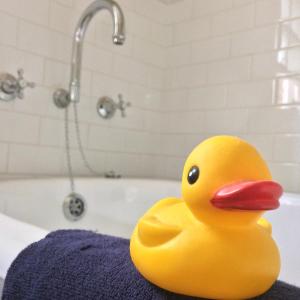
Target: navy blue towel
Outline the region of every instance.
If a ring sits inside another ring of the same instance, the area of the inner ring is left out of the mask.
[[[80,300],[160,300],[164,299],[179,300],[190,300],[196,298],[177,295],[163,290],[146,281],[137,271],[131,261],[129,253],[129,240],[97,234],[92,232],[76,230],[62,230],[50,234],[42,240],[31,245],[20,253],[10,268],[5,281],[2,300]],[[255,299],[268,300],[300,300],[300,289],[278,281],[270,291]]]

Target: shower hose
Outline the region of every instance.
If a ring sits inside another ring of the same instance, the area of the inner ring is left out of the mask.
[[[65,148],[67,167],[68,175],[70,182],[70,188],[72,193],[75,193],[76,188],[75,186],[74,173],[72,161],[71,146],[71,141],[69,113],[70,106],[73,106],[74,119],[75,137],[80,155],[81,160],[84,166],[89,172],[92,175],[101,176],[105,175],[94,170],[88,161],[88,160],[83,147],[81,136],[79,121],[78,112],[78,107],[77,109],[78,102],[73,102],[65,108],[64,122],[65,128]]]

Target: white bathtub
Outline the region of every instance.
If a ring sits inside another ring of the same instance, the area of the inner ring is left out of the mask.
[[[69,194],[69,180],[63,179],[45,179],[4,181],[0,182],[0,277],[5,277],[9,265],[21,250],[31,243],[44,237],[49,231],[64,228],[80,228],[98,231],[102,233],[125,237],[129,237],[139,217],[158,200],[167,196],[180,196],[180,183],[175,181],[127,179],[99,179],[81,178],[76,180],[77,192],[83,195],[87,202],[87,213],[81,220],[74,222],[67,220],[63,214],[62,205],[65,196]],[[282,262],[281,280],[300,286],[300,195],[290,194],[285,194],[281,200],[281,205],[280,209],[266,214],[267,218],[273,223],[273,234],[281,250]]]
[[[4,278],[10,264],[20,251],[33,242],[42,238],[50,231],[64,228],[76,228],[92,230],[102,233],[129,238],[137,220],[142,214],[158,200],[167,196],[176,196],[180,194],[180,184],[175,181],[124,179],[76,178],[76,191],[86,198],[87,208],[85,216],[79,221],[69,221],[64,217],[62,204],[64,199],[70,192],[70,185],[68,180],[64,178],[57,179],[33,179],[5,181],[0,182],[0,277]]]

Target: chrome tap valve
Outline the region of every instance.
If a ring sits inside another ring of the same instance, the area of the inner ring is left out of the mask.
[[[5,101],[11,101],[17,99],[15,98],[23,99],[24,97],[24,91],[27,87],[32,88],[36,86],[34,82],[30,82],[25,80],[24,75],[24,70],[19,68],[18,72],[18,76],[16,77],[8,73],[4,73],[0,74],[0,100]]]

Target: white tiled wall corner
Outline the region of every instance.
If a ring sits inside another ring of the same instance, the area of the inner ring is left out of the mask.
[[[191,140],[190,146],[213,134],[234,134],[246,139],[255,145],[270,164],[275,179],[280,180],[288,191],[300,192],[300,166],[298,152],[299,148],[300,118],[299,110],[300,94],[299,74],[300,70],[300,6],[294,0],[209,0],[184,1],[173,6],[170,19],[173,32],[173,44],[167,47],[168,65],[166,72],[163,109],[169,117],[165,119],[163,128],[165,141],[163,149],[165,155],[183,159],[187,151],[186,147],[174,150],[174,142]],[[196,124],[191,130],[191,123]],[[184,12],[179,11],[185,6]]]
[[[241,136],[255,145],[269,162],[275,178],[283,183],[287,190],[300,192],[300,160],[298,155],[300,130],[300,115],[299,111],[300,95],[300,7],[297,0],[182,0],[168,6],[157,0],[118,0],[124,10],[127,23],[127,43],[122,47],[114,47],[111,42],[111,22],[109,14],[100,13],[91,24],[85,40],[82,79],[82,98],[79,109],[83,142],[89,161],[100,173],[112,169],[126,176],[159,177],[180,179],[185,157],[193,147],[204,139],[214,134],[232,134]],[[67,87],[69,77],[72,34],[76,21],[90,0],[0,0],[0,69],[14,74],[19,67],[24,68],[26,77],[38,83],[36,89],[26,91],[26,99],[12,103],[0,103],[1,128],[10,128],[0,132],[0,177],[42,175],[67,175],[64,151],[63,120],[64,112],[54,107],[51,96],[56,87]],[[118,116],[109,121],[100,120],[96,113],[95,106],[99,97],[105,95],[115,98],[120,92],[132,105],[125,120]],[[89,175],[80,160],[76,144],[72,143],[72,153],[75,163],[74,168],[77,174]],[[74,124],[70,122],[74,138]]]

